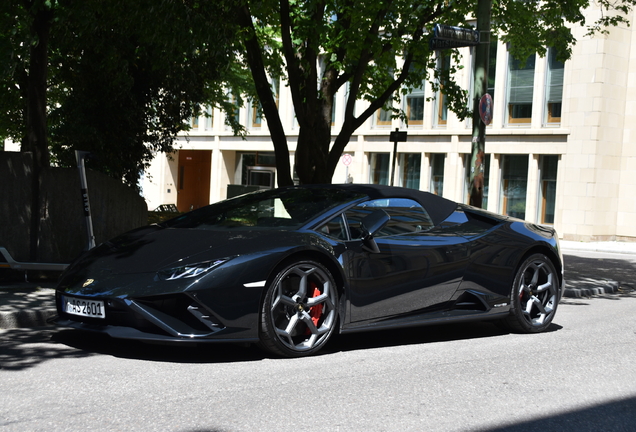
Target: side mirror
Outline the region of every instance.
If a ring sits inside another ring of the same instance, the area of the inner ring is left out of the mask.
[[[380,251],[378,246],[373,237],[379,231],[387,225],[390,220],[390,216],[382,209],[377,209],[362,219],[361,224],[363,245],[373,253],[379,253]]]

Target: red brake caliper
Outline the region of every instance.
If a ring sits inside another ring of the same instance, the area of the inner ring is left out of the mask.
[[[318,323],[322,314],[323,306],[321,303],[310,308],[309,314],[315,326],[318,327]],[[321,293],[315,283],[311,282],[310,286],[313,290],[312,298],[318,297]],[[311,332],[308,327],[305,334],[310,334]]]

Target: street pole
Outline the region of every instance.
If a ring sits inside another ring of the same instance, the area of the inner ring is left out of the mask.
[[[90,152],[76,150],[75,153],[80,179],[81,192],[87,235],[87,250],[93,249],[96,245],[91,215],[90,212],[90,206],[88,194],[87,182],[85,166],[85,160],[89,153]]]
[[[482,96],[487,93],[490,38],[491,0],[478,0],[476,17],[477,21],[477,30],[480,34],[480,42],[475,48],[474,86],[473,111],[472,124],[473,128],[472,137],[470,183],[470,205],[482,208],[484,184],[485,154],[485,139],[486,125],[482,120],[480,114],[480,103]]]
[[[397,153],[397,148],[398,142],[406,142],[407,138],[407,131],[400,132],[398,127],[392,132],[390,134],[389,140],[393,142],[394,144],[393,152],[392,165],[390,176],[390,186],[394,186],[394,179],[396,167]]]

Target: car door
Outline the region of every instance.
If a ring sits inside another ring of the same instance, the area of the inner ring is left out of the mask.
[[[353,208],[345,213],[352,240],[347,243],[348,257],[346,268],[350,284],[350,314],[352,322],[377,319],[439,308],[443,308],[453,295],[462,279],[468,260],[467,239],[452,234],[453,229],[434,229],[428,215],[419,203],[409,199],[382,199],[368,201]],[[386,211],[391,217],[390,223],[374,236],[380,253],[369,251],[357,237],[361,237],[360,222],[362,218],[378,207]]]

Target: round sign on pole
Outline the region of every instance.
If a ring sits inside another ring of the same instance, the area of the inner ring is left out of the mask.
[[[492,98],[490,94],[486,93],[481,97],[479,105],[479,111],[480,117],[483,122],[487,126],[491,123],[492,119],[492,112],[493,102]]]
[[[348,154],[344,154],[342,157],[342,162],[345,166],[349,166],[352,162],[352,155]]]

